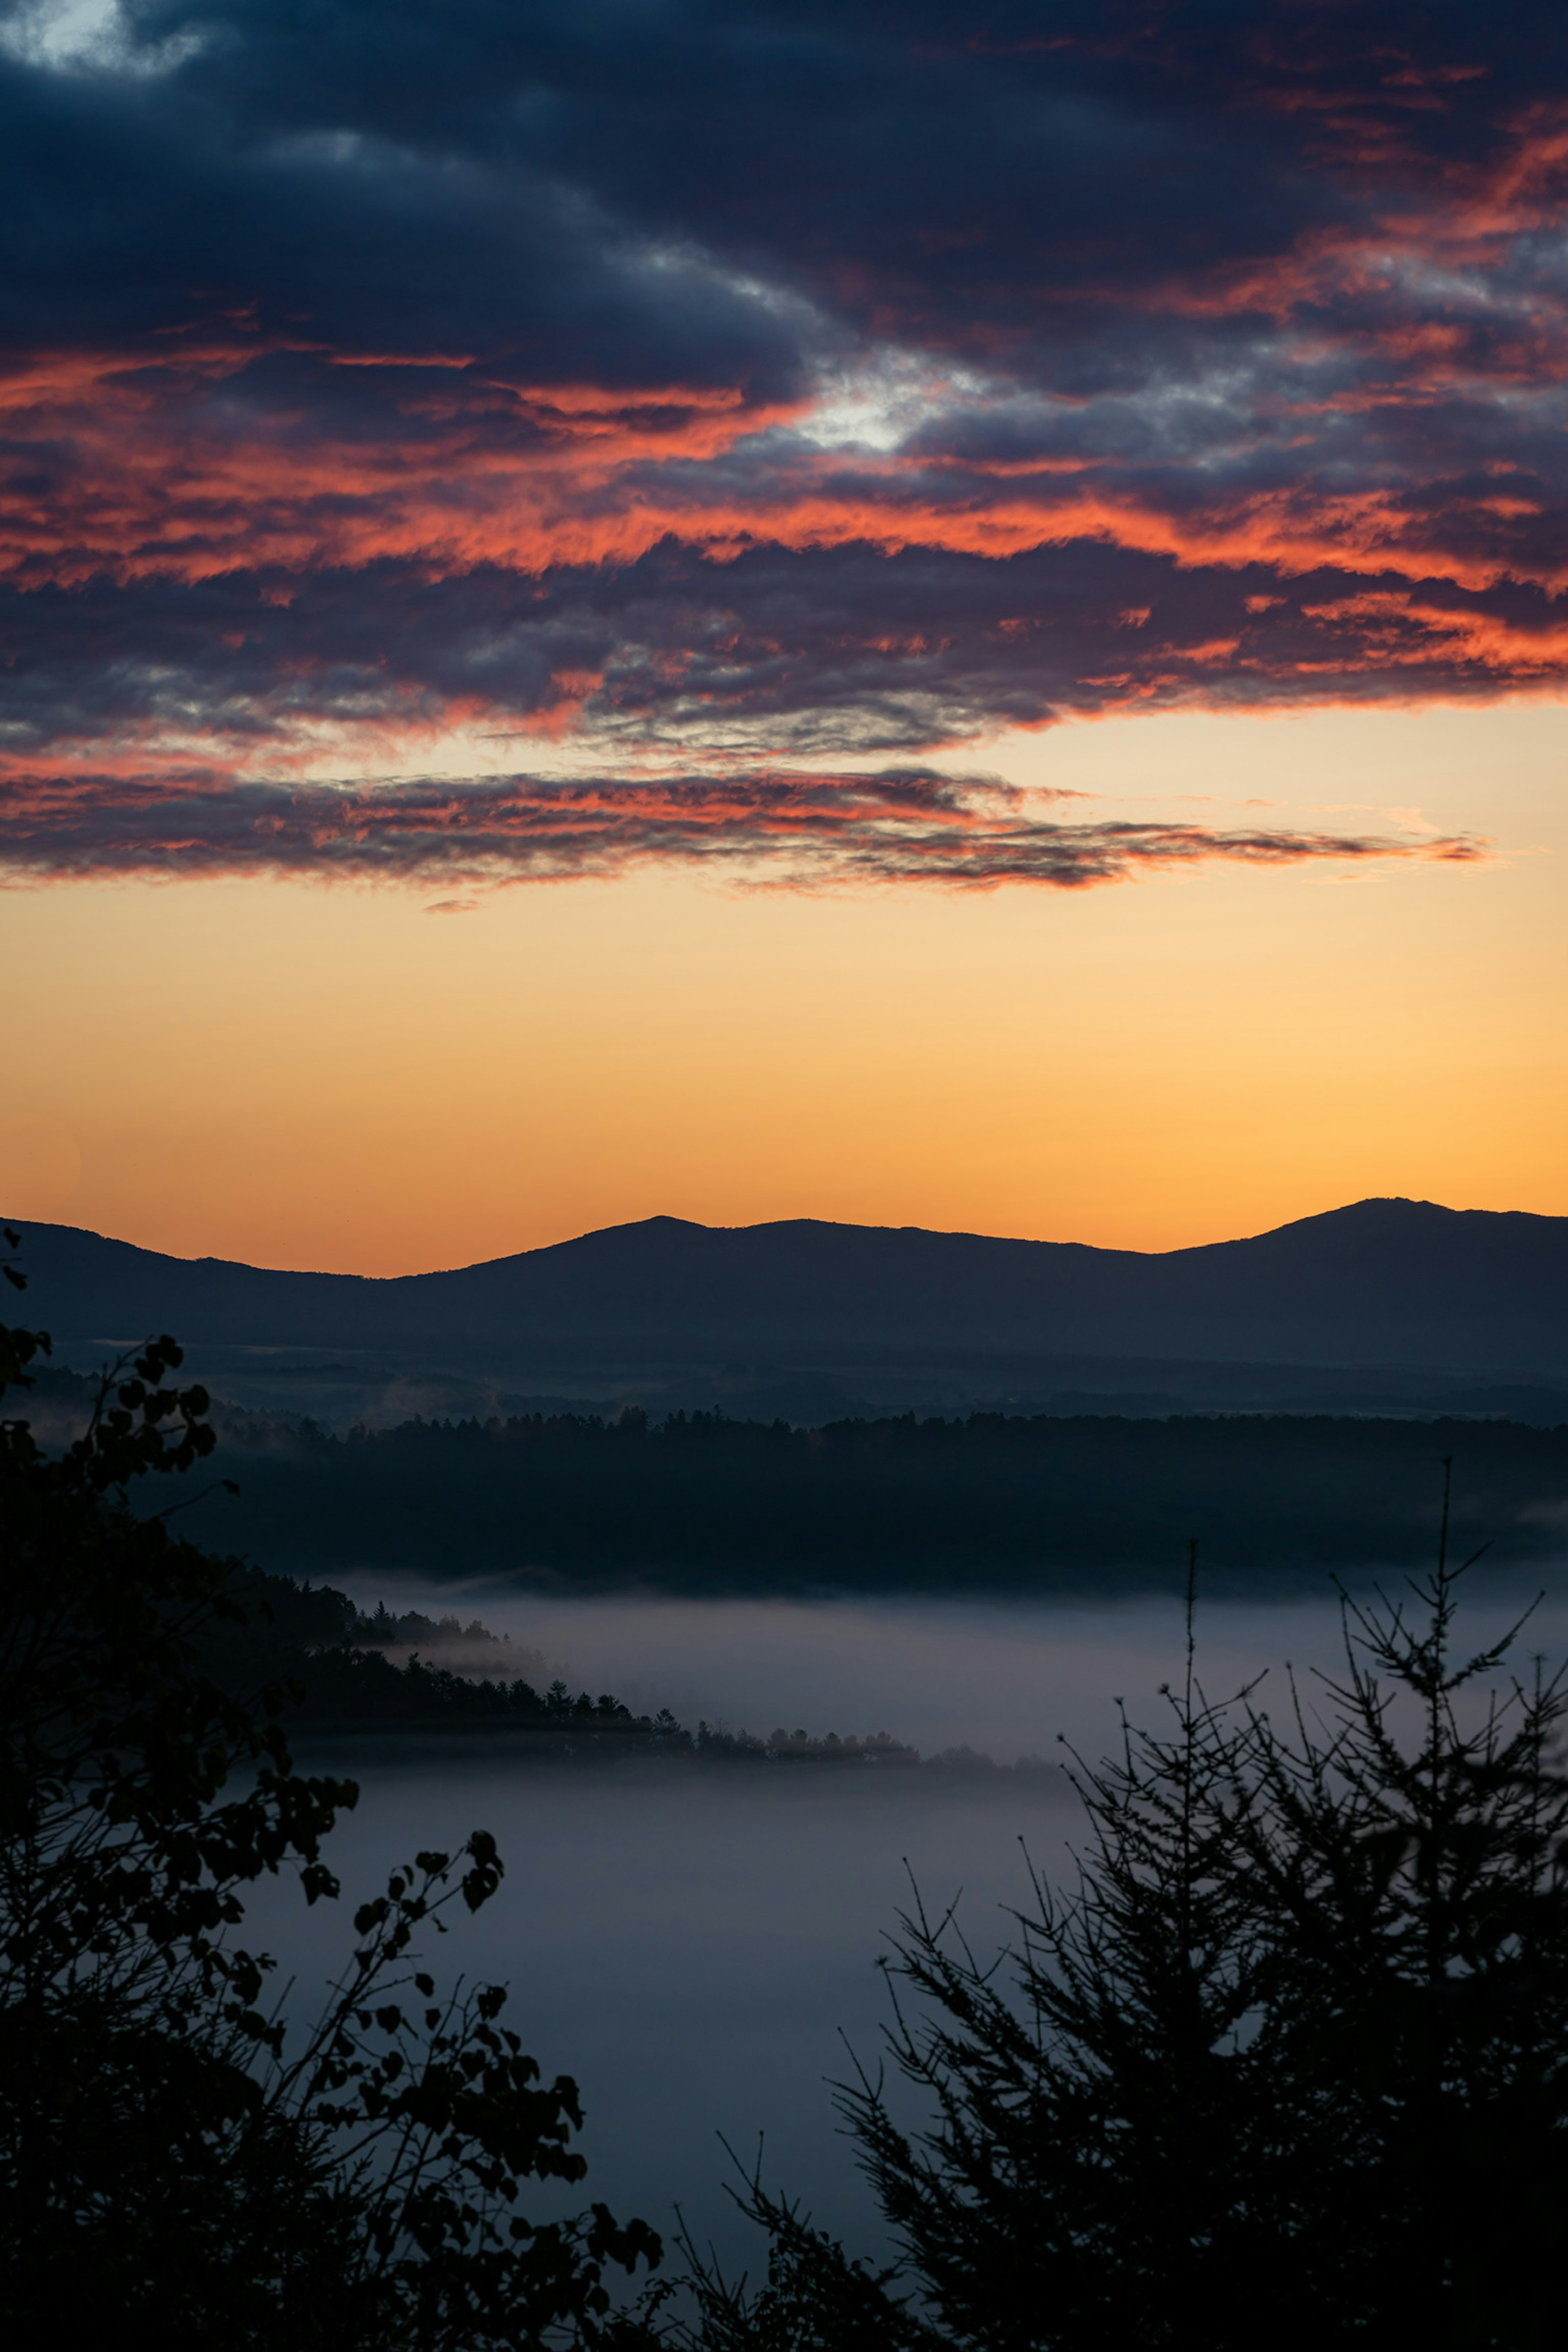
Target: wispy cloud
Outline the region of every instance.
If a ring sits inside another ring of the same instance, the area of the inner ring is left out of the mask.
[[[704,866],[753,881],[821,886],[927,883],[968,889],[1019,882],[1065,889],[1125,880],[1141,872],[1220,860],[1252,865],[1476,859],[1483,845],[1470,837],[1410,838],[1384,835],[1046,815],[1049,801],[984,776],[957,777],[915,767],[871,774],[742,772],[644,781],[609,778],[562,782],[522,775],[458,782],[434,781],[350,786],[247,784],[204,774],[56,777],[17,772],[0,789],[1,868],[13,882],[132,874],[170,877],[246,874],[487,886],[613,874],[649,860]],[[430,911],[466,912],[473,901],[453,896]]]

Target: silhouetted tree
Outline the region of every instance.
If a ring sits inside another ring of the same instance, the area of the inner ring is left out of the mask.
[[[1313,1695],[1292,1686],[1288,1723],[1276,1726],[1252,1692],[1212,1706],[1189,1670],[1164,1738],[1125,1730],[1120,1755],[1095,1769],[1073,1767],[1088,1831],[1074,1885],[1063,1895],[1038,1885],[1013,1949],[996,1963],[977,1957],[951,1917],[905,1916],[893,1964],[892,2079],[861,2073],[839,2101],[904,2260],[879,2282],[754,2179],[741,2200],[770,2235],[768,2283],[752,2294],[693,2258],[702,2341],[714,2352],[835,2352],[863,2342],[1041,2352],[1128,2347],[1276,2347],[1413,2340],[1458,2352],[1533,2352],[1559,2339],[1568,2169],[1568,1789],[1551,1755],[1566,1707],[1562,1683],[1539,1674],[1489,1696],[1516,1632],[1472,1654],[1454,1654],[1457,1585],[1445,1513],[1439,1563],[1405,1601],[1346,1607],[1346,1667]]]
[[[1345,1667],[1323,1687],[1322,1719],[1297,1698],[1285,1729],[1260,1721],[1253,1804],[1240,1830],[1240,1864],[1279,1958],[1281,1995],[1302,2023],[1306,2063],[1293,2094],[1332,2160],[1309,2180],[1325,2305],[1345,2326],[1440,2346],[1531,2352],[1562,2340],[1561,2269],[1568,2241],[1568,1784],[1559,1766],[1568,1691],[1539,1664],[1518,1678],[1506,1666],[1523,1622],[1474,1652],[1456,1644],[1460,1566],[1448,1560],[1448,1490],[1437,1567],[1401,1602],[1346,1606]]]
[[[524,2179],[580,2178],[579,2094],[567,2077],[547,2087],[501,2017],[500,1987],[444,1997],[416,1962],[415,1939],[455,1900],[475,1910],[497,1890],[502,1867],[490,1837],[476,1832],[459,1856],[423,1853],[354,1916],[356,1944],[321,2017],[300,2035],[263,1998],[270,1962],[236,1944],[245,1886],[266,1872],[295,1871],[310,1903],[339,1892],[320,1849],[354,1785],[296,1773],[279,1720],[290,1694],[274,1685],[246,1704],[201,1670],[203,1629],[236,1612],[226,1564],[129,1504],[133,1479],[187,1470],[212,1450],[205,1394],[168,1385],[181,1351],[164,1337],[107,1383],[88,1431],[60,1454],[42,1454],[21,1419],[0,1423],[0,2301],[17,2344],[136,2339],[179,2347],[443,2347],[647,2345],[645,2319],[613,2309],[603,2273],[660,2257],[654,2234],[596,2207],[579,2221],[534,2225],[516,2210]],[[47,1335],[0,1327],[0,1389],[25,1383]]]

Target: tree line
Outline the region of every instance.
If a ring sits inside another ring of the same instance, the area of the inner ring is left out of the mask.
[[[217,1457],[241,1488],[233,1507],[204,1507],[195,1522],[270,1566],[321,1575],[350,1563],[426,1572],[537,1570],[591,1582],[647,1577],[677,1591],[937,1589],[955,1584],[1032,1591],[1180,1580],[1173,1530],[1203,1527],[1207,1574],[1216,1588],[1320,1574],[1349,1564],[1411,1565],[1428,1557],[1435,1535],[1438,1461],[1455,1456],[1462,1508],[1502,1531],[1504,1556],[1523,1560],[1559,1550],[1568,1495],[1568,1427],[1277,1415],[1182,1416],[1164,1420],[977,1414],[963,1420],[849,1420],[818,1430],[683,1413],[658,1423],[630,1414],[409,1423],[339,1437],[311,1425],[246,1446],[242,1423]]]
[[[228,1696],[245,1702],[268,1687],[287,1688],[298,1732],[501,1731],[524,1735],[531,1747],[553,1756],[601,1759],[634,1753],[730,1761],[914,1765],[918,1752],[883,1731],[861,1737],[779,1727],[766,1737],[726,1723],[683,1725],[668,1708],[639,1714],[611,1693],[573,1692],[559,1676],[541,1687],[519,1675],[458,1671],[439,1662],[440,1648],[460,1641],[468,1654],[504,1662],[512,1645],[476,1620],[465,1627],[453,1616],[436,1621],[419,1612],[363,1611],[340,1591],[267,1572],[238,1560],[227,1563],[224,1613],[211,1615],[193,1630],[193,1660]],[[422,1643],[437,1651],[434,1663],[416,1650],[399,1664],[387,1650]]]

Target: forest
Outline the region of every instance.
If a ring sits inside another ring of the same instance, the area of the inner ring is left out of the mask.
[[[465,1574],[480,1570],[586,1585],[641,1580],[687,1592],[917,1589],[1065,1590],[1179,1582],[1186,1539],[1199,1540],[1211,1591],[1423,1560],[1430,1552],[1446,1456],[1464,1510],[1496,1531],[1497,1563],[1541,1564],[1562,1550],[1568,1528],[1568,1430],[1501,1422],[1260,1415],[903,1418],[840,1421],[819,1430],[689,1413],[654,1422],[633,1411],[612,1420],[580,1415],[408,1423],[344,1435],[243,1414],[224,1414],[215,1464],[240,1489],[236,1496],[214,1493],[190,1514],[202,1537],[278,1570],[315,1576],[367,1568]]]

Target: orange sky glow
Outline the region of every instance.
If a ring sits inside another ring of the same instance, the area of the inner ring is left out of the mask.
[[[176,1253],[385,1274],[493,1256],[662,1212],[725,1224],[807,1215],[1164,1249],[1252,1232],[1372,1193],[1568,1214],[1563,768],[1568,743],[1568,58],[1552,12],[1258,6],[1236,38],[1187,0],[1061,12],[1060,37],[1015,39],[1012,13],[894,11],[448,10],[433,39],[420,14],[211,5],[198,18],[95,4],[14,10],[0,37],[9,108],[0,467],[0,1214],[70,1221]]]
[[[476,888],[451,906],[407,883],[103,879],[9,892],[1,952],[12,1020],[0,1116],[0,1209],[84,1224],[173,1253],[382,1274],[476,1260],[660,1212],[725,1224],[804,1214],[1161,1249],[1253,1231],[1370,1193],[1568,1214],[1568,958],[1562,916],[1563,705],[1520,701],[1483,708],[1114,719],[970,745],[948,762],[1094,798],[1096,810],[1402,831],[1408,839],[1469,827],[1490,837],[1476,863],[1186,869],[1088,890],[792,889],[652,867],[611,878]]]

